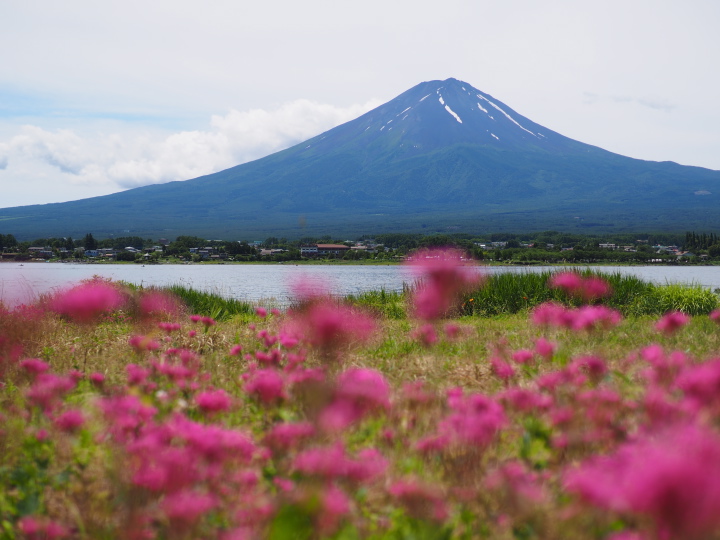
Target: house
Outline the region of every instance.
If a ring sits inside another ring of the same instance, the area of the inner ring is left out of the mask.
[[[318,247],[315,243],[315,245],[301,245],[300,248],[300,252],[301,256],[313,256],[318,254]]]
[[[350,250],[350,247],[342,244],[317,244],[318,255],[340,255],[345,253]]]

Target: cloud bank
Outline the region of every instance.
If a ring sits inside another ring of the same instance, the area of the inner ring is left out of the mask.
[[[183,131],[160,136],[156,134],[96,134],[92,136],[82,136],[68,129],[49,130],[33,125],[24,126],[8,140],[0,143],[0,170],[12,168],[14,161],[48,165],[59,171],[73,183],[89,185],[111,184],[123,189],[193,178],[221,170],[256,159],[296,144],[352,119],[381,104],[378,100],[343,108],[302,99],[284,104],[275,110],[254,109],[246,111],[230,110],[226,115],[213,115],[206,130]]]

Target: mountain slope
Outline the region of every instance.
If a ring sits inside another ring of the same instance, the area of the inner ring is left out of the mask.
[[[98,236],[133,234],[148,236],[204,235],[208,237],[249,238],[271,235],[293,237],[316,234],[352,234],[399,230],[575,230],[590,227],[600,230],[653,230],[718,229],[720,172],[700,168],[631,159],[568,138],[529,120],[498,100],[459,80],[423,82],[374,110],[300,144],[258,160],[192,180],[143,187],[111,195],[65,203],[0,209],[3,228],[19,237],[34,237],[52,234],[80,236],[89,231]]]

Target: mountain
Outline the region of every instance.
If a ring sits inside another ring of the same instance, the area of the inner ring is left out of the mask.
[[[287,149],[258,160],[195,179],[148,186],[110,195],[71,202],[0,209],[1,229],[20,238],[93,234],[98,237],[134,235],[157,237],[190,234],[213,238],[263,238],[270,235],[290,238],[325,234],[344,235],[400,231],[522,231],[551,229],[565,231],[682,231],[690,229],[719,230],[720,171],[629,158],[567,138],[526,118],[502,102],[464,82],[452,79],[424,82],[358,118]]]

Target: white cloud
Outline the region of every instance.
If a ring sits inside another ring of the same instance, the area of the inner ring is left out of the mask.
[[[96,185],[113,184],[120,188],[129,188],[197,177],[250,161],[291,146],[356,117],[379,105],[376,100],[343,108],[301,99],[284,104],[276,110],[255,109],[247,111],[230,110],[227,114],[212,116],[208,130],[183,131],[162,136],[155,134],[96,134],[92,136],[81,136],[71,130],[63,129],[52,131],[33,125],[25,126],[5,143],[0,143],[0,169],[11,169],[15,160],[48,165],[62,173],[62,177],[76,184]]]

